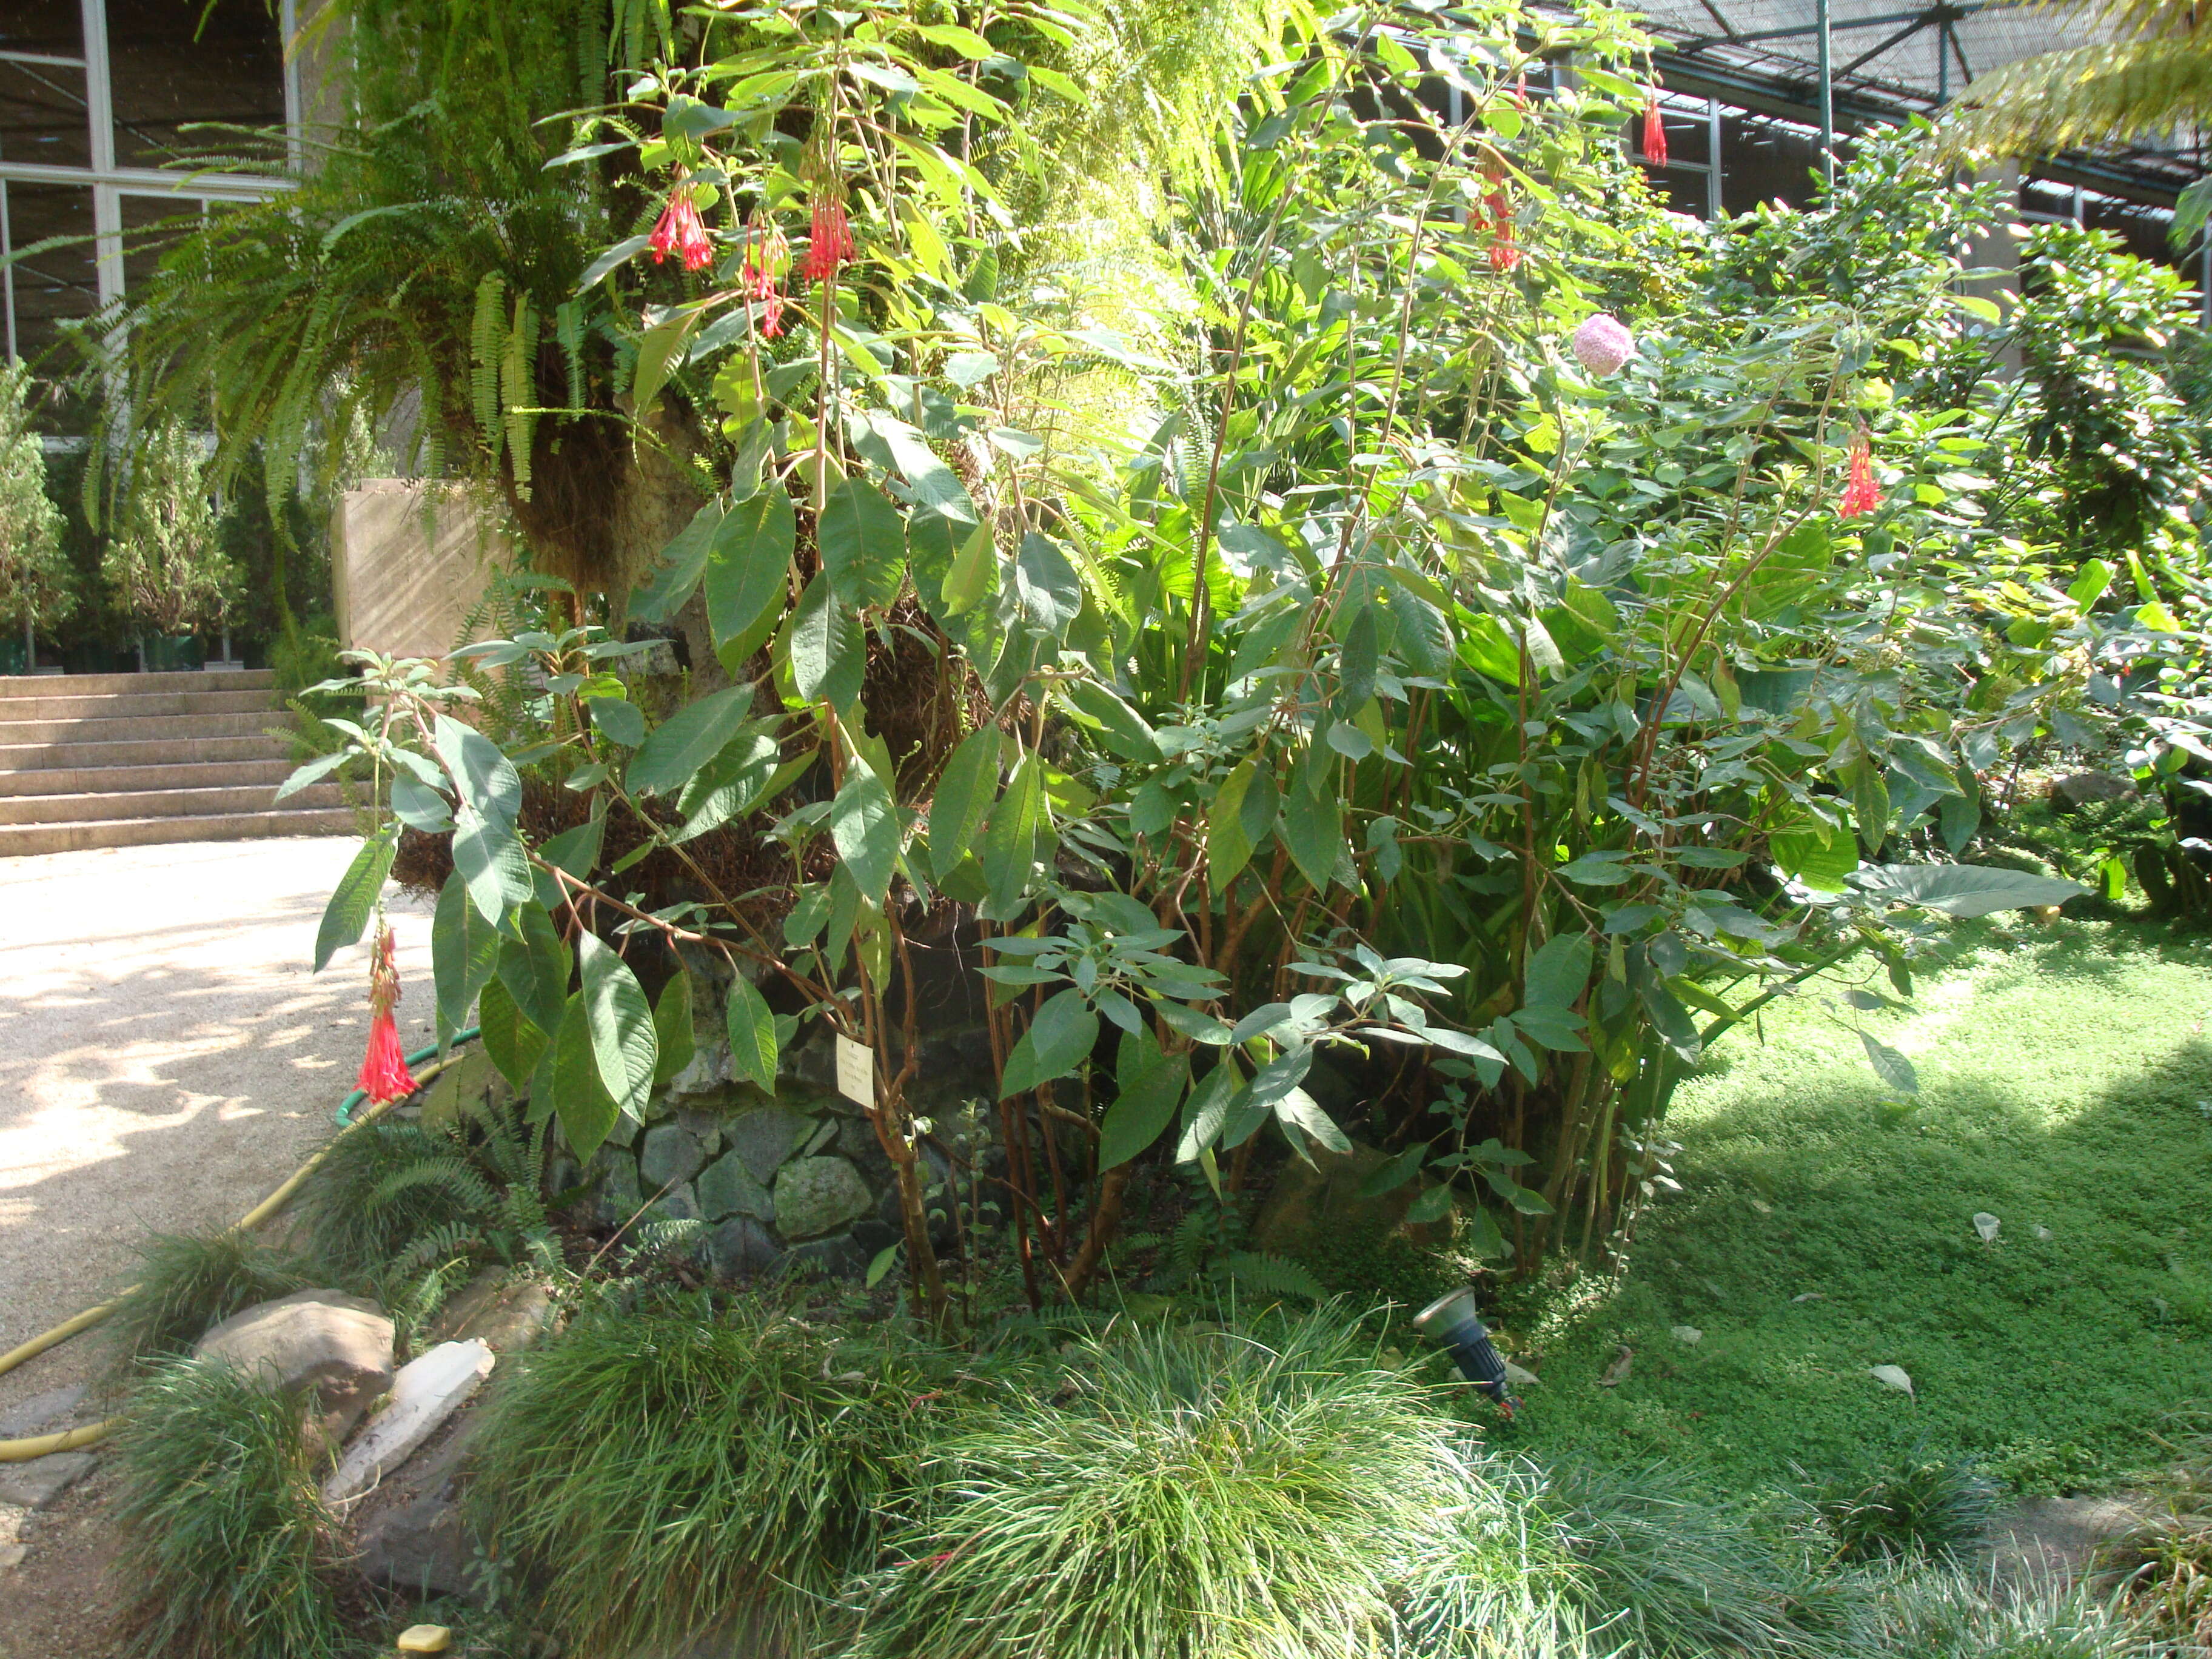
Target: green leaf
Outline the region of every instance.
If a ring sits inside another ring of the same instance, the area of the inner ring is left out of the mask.
[[[1286,1128],[1296,1128],[1340,1156],[1352,1152],[1352,1143],[1334,1121],[1302,1087],[1292,1087],[1273,1104],[1275,1115]]]
[[[1231,1115],[1249,1096],[1249,1090],[1235,1065],[1224,1056],[1198,1084],[1185,1109],[1183,1130],[1175,1159],[1179,1164],[1195,1160],[1218,1143]]]
[[[708,549],[705,582],[709,625],[718,657],[734,675],[768,635],[787,599],[789,573],[795,544],[795,511],[790,496],[780,483],[772,482],[760,492],[735,504],[721,520]]]
[[[873,1289],[883,1280],[896,1261],[903,1247],[902,1242],[896,1240],[878,1252],[872,1260],[865,1275],[864,1283],[866,1288]]]
[[[865,665],[865,641],[860,623],[836,599],[825,573],[818,573],[811,580],[787,625],[787,647],[794,685],[800,697],[807,702],[827,702],[840,708],[850,708],[860,695]]]
[[[1367,1177],[1358,1190],[1358,1196],[1364,1198],[1377,1197],[1391,1192],[1415,1176],[1426,1159],[1430,1149],[1425,1143],[1417,1143],[1389,1159]]]
[[[976,837],[997,796],[998,769],[1005,739],[995,726],[986,726],[963,739],[944,767],[933,796],[928,823],[930,862],[940,884],[974,848]]]
[[[465,805],[459,811],[450,848],[455,871],[465,878],[471,898],[488,923],[498,927],[510,906],[528,902],[535,896],[531,868],[524,848],[511,823],[488,823]]]
[[[1372,696],[1379,658],[1379,638],[1374,608],[1370,604],[1358,606],[1341,645],[1340,665],[1340,686],[1337,700],[1337,710],[1348,717]]]
[[[1405,1219],[1408,1224],[1425,1224],[1436,1222],[1450,1213],[1454,1206],[1453,1188],[1448,1184],[1437,1184],[1425,1190],[1409,1206]],[[1497,1252],[1477,1252],[1485,1255]]]
[[[1229,884],[1249,860],[1261,839],[1249,826],[1257,809],[1248,811],[1248,800],[1256,795],[1265,797],[1267,823],[1274,817],[1274,788],[1272,777],[1260,771],[1253,760],[1241,762],[1219,787],[1208,815],[1206,849],[1211,880],[1217,893],[1226,891]]]
[[[681,968],[665,985],[654,1006],[653,1023],[657,1048],[653,1083],[664,1085],[690,1065],[696,1054],[692,987],[689,971]]]
[[[1839,892],[1845,888],[1847,878],[1861,867],[1856,838],[1849,833],[1816,827],[1770,835],[1768,848],[1778,868],[1805,885],[1821,891]]]
[[[442,713],[435,717],[433,738],[440,758],[454,781],[460,799],[486,822],[513,828],[521,809],[521,783],[515,769],[498,747],[482,733]]]
[[[1532,1007],[1571,1008],[1584,992],[1594,960],[1594,945],[1587,935],[1579,933],[1553,938],[1529,959],[1526,966],[1524,1002]]]
[[[1296,865],[1317,893],[1326,891],[1340,864],[1349,863],[1350,850],[1343,833],[1340,802],[1333,792],[1317,796],[1294,786],[1283,799],[1280,835]]]
[[[586,267],[578,283],[577,293],[584,293],[613,271],[647,249],[651,240],[649,234],[640,234],[624,240],[605,249]]]
[[[349,749],[321,756],[296,769],[280,786],[272,799],[280,802],[322,779],[354,757],[356,751]],[[404,775],[394,779],[395,794],[399,782],[414,782]]]
[[[740,684],[717,692],[683,708],[646,738],[629,763],[625,779],[631,791],[647,793],[667,793],[679,790],[729,743],[749,718],[753,697],[752,687]]]
[[[1871,1067],[1883,1084],[1893,1092],[1908,1096],[1917,1096],[1919,1091],[1917,1073],[1909,1059],[1899,1051],[1880,1042],[1862,1030],[1859,1035]]]
[[[595,816],[548,839],[538,849],[539,859],[579,881],[588,881],[599,860],[604,838],[605,817]],[[550,872],[534,868],[535,890],[539,902],[548,913],[562,908],[565,894],[562,885]]]
[[[358,943],[389,875],[395,848],[395,836],[385,831],[368,839],[349,865],[328,902],[319,927],[313,970],[319,974],[337,951]]]
[[[556,1030],[568,995],[572,955],[546,910],[532,903],[520,910],[520,938],[509,937],[502,942],[497,970],[499,978],[522,1013],[543,1032]]]
[[[1162,757],[1155,732],[1138,712],[1106,685],[1090,678],[1079,678],[1066,684],[1063,690],[1070,703],[1103,729],[1109,748],[1124,759],[1139,762],[1157,761]]]
[[[823,568],[840,601],[854,608],[887,605],[896,595],[905,568],[906,544],[905,525],[896,507],[872,484],[858,477],[847,478],[829,491],[817,533]]]
[[[595,727],[605,737],[625,748],[636,748],[646,738],[646,725],[643,712],[624,697],[595,696],[583,700]]]
[[[627,612],[634,621],[661,623],[687,603],[703,577],[710,544],[727,509],[718,499],[706,503],[663,550],[646,585],[631,592]]]
[[[485,984],[478,998],[478,1024],[484,1049],[503,1078],[517,1091],[526,1090],[549,1044],[546,1034],[523,1015],[502,982],[495,977]]]
[[[854,765],[830,805],[828,822],[832,842],[860,895],[872,905],[881,906],[901,848],[898,813],[885,784],[871,767]]]
[[[1010,908],[1019,897],[1029,882],[1036,860],[1043,810],[1042,764],[1033,753],[1024,752],[1004,793],[992,811],[980,859],[989,886],[992,902],[1000,911]]]
[[[775,1018],[761,992],[740,973],[731,981],[726,1007],[726,1022],[731,1053],[731,1066],[732,1079],[774,1091],[780,1061],[779,1042]]]
[[[641,419],[647,419],[675,363],[678,349],[684,345],[703,316],[703,310],[688,306],[647,330],[639,341],[631,388],[631,403]]]
[[[1098,1167],[1103,1170],[1127,1162],[1152,1146],[1167,1127],[1183,1097],[1188,1077],[1188,1055],[1165,1056],[1147,1032],[1124,1033],[1120,1045],[1119,1094],[1104,1115],[1098,1152]]]
[[[622,1107],[607,1088],[597,1063],[585,995],[581,991],[568,1000],[552,1045],[551,1068],[555,1109],[568,1141],[580,1161],[588,1160],[611,1132]]]
[[[1923,906],[1960,918],[1978,917],[2002,909],[2057,905],[2090,890],[2078,883],[2002,868],[1966,865],[1890,866],[1869,866],[1859,875],[1858,884],[1881,897]]]
[[[658,1051],[652,1012],[641,988],[623,957],[588,931],[580,935],[583,1007],[587,1017],[591,1047],[600,1079],[617,1103],[635,1116],[642,1117],[653,1082]]]
[[[394,815],[409,826],[431,834],[448,833],[454,826],[451,807],[443,793],[403,772],[392,779],[390,799]]]
[[[1001,1079],[1000,1099],[1004,1100],[1074,1072],[1088,1057],[1097,1039],[1100,1020],[1079,992],[1070,988],[1045,1001],[1010,1054]]]
[[[495,971],[501,943],[500,933],[483,920],[471,898],[466,882],[456,868],[441,888],[434,909],[432,931],[433,970],[439,1010],[456,1030],[468,1024],[469,1009]]]

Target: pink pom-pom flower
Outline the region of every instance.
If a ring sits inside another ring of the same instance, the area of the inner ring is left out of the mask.
[[[1609,375],[1618,371],[1634,352],[1634,339],[1628,329],[1615,318],[1602,313],[1592,315],[1576,330],[1570,342],[1574,355],[1585,371],[1594,375]]]

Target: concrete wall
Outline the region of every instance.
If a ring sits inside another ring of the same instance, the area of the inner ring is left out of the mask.
[[[510,562],[495,519],[476,497],[451,484],[373,479],[344,494],[334,509],[331,535],[333,590],[341,645],[398,656],[442,658],[462,642],[462,630],[482,599],[492,573]]]

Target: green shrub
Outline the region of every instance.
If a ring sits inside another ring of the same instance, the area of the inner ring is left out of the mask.
[[[316,1285],[313,1269],[297,1256],[270,1248],[247,1235],[228,1231],[205,1237],[154,1234],[143,1247],[137,1283],[106,1322],[117,1372],[125,1376],[141,1361],[186,1350],[207,1328],[245,1308]]]
[[[1847,1561],[1923,1553],[1946,1556],[1963,1553],[1978,1546],[1996,1505],[1996,1488],[1965,1462],[1928,1456],[1917,1451],[1877,1468],[1831,1480],[1814,1495],[1814,1506]]]
[[[536,1589],[536,1613],[573,1659],[677,1650],[705,1632],[742,1625],[764,1650],[800,1650],[828,1625],[846,1577],[874,1560],[886,1504],[910,1475],[928,1413],[912,1402],[933,1390],[923,1357],[888,1344],[872,1352],[801,1323],[773,1305],[745,1301],[719,1315],[703,1297],[656,1302],[635,1313],[588,1309],[565,1334],[497,1377],[481,1435],[476,1496],[485,1537]]]
[[[1848,1587],[1822,1581],[1802,1550],[1762,1517],[1705,1500],[1662,1466],[1625,1473],[1568,1462],[1552,1468],[1534,1502],[1569,1564],[1563,1595],[1588,1626],[1593,1652],[1648,1659],[1698,1659],[1714,1654],[1771,1655],[1828,1652],[1820,1633],[1839,1625],[1850,1601]]]
[[[1050,1655],[1052,1659],[1119,1659],[1136,1655],[1214,1659],[1290,1659],[1365,1651],[1388,1631],[1393,1589],[1471,1492],[1456,1426],[1433,1406],[1434,1392],[1406,1375],[1377,1366],[1338,1309],[1247,1332],[1147,1325],[1089,1344],[1059,1403],[1018,1396],[942,1443],[926,1470],[915,1524],[896,1540],[903,1559],[866,1585],[859,1654],[927,1659]]]
[[[114,1513],[126,1540],[117,1579],[127,1599],[118,1626],[124,1659],[318,1659],[343,1648],[327,1578],[333,1562],[298,1407],[276,1393],[226,1369],[173,1358],[155,1362],[137,1389],[114,1443],[120,1474]]]

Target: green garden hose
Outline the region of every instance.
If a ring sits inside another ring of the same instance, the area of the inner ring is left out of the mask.
[[[138,1288],[135,1285],[108,1301],[84,1311],[0,1356],[0,1376],[106,1320]],[[112,1419],[72,1430],[19,1439],[0,1440],[0,1463],[23,1462],[89,1445],[105,1437],[114,1425]],[[334,1137],[228,1231],[246,1232],[258,1227],[278,1213],[327,1155],[337,1140]],[[341,1135],[374,1121],[398,1101],[377,1103],[358,1118],[353,1115],[366,1097],[358,1088],[343,1100],[336,1113]],[[417,1084],[426,1083],[453,1062],[450,1050],[479,1036],[479,1028],[472,1027],[456,1034],[446,1046],[448,1058],[427,1066]],[[441,1049],[435,1043],[405,1057],[410,1068],[431,1062]]]

